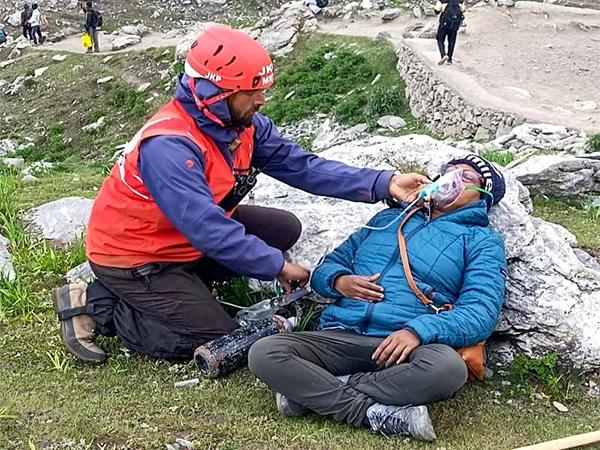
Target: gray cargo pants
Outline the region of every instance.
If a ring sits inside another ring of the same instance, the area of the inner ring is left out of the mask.
[[[338,421],[345,422],[358,427],[366,425],[366,410],[375,403],[403,406],[408,405],[423,405],[453,397],[467,381],[467,366],[455,350],[448,346],[440,344],[432,344],[419,347],[412,352],[407,362],[387,368],[379,368],[370,357],[384,338],[371,337],[341,330],[325,330],[276,335],[264,338],[254,344],[249,353],[249,369],[274,391],[279,393],[320,415],[329,416]],[[342,383],[336,376],[350,375],[347,384]]]

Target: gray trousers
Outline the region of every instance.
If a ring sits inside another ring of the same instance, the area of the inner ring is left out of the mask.
[[[279,393],[320,415],[329,416],[338,421],[348,423],[357,427],[367,425],[366,410],[375,403],[403,406],[408,405],[421,405],[452,398],[467,381],[467,366],[455,350],[445,345],[435,344],[420,346],[412,352],[407,362],[387,368],[378,367],[371,357],[383,338],[365,336],[342,330],[326,330],[276,335],[264,338],[254,344],[249,353],[249,369],[274,391]],[[338,375],[350,375],[347,385],[336,379]]]
[[[92,39],[93,45],[93,51],[95,52],[99,52],[100,50],[98,31],[97,29],[90,29],[89,33]]]

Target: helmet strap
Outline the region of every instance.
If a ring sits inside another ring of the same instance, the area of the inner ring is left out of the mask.
[[[208,107],[225,99],[238,92],[238,90],[225,91],[217,95],[204,100],[200,99],[196,93],[196,79],[190,76],[189,80],[188,85],[192,93],[196,105],[201,112],[210,120],[222,127],[225,127],[225,125],[220,118],[210,111]]]

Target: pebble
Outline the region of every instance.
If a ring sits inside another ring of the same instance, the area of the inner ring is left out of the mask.
[[[552,404],[559,412],[565,413],[569,411],[569,410],[566,406],[561,403],[557,401],[553,401]]]
[[[177,438],[176,441],[176,442],[179,446],[181,449],[190,450],[194,450],[195,447],[193,443],[187,440],[181,438]]]
[[[200,381],[197,377],[193,379],[185,380],[177,382],[174,385],[175,388],[188,387],[192,387],[198,385]]]
[[[97,80],[97,84],[105,84],[113,80],[115,78],[111,76],[106,76],[108,77],[104,77]]]

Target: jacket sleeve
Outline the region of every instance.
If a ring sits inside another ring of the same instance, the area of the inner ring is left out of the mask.
[[[320,195],[360,202],[373,203],[389,197],[389,183],[394,171],[384,171],[352,167],[336,161],[326,160],[304,150],[297,144],[281,137],[277,129],[271,120],[257,113],[253,121],[255,128],[255,146],[253,160],[253,164],[269,175],[285,183],[302,190],[316,195]]]
[[[92,25],[93,14],[92,13],[90,10],[86,10],[86,15],[85,13],[86,18],[85,29],[88,33]]]
[[[141,146],[139,166],[144,183],[157,205],[177,230],[185,236],[196,249],[238,274],[265,280],[272,280],[280,273],[284,263],[282,252],[268,245],[257,237],[246,233],[243,225],[227,216],[222,208],[215,204],[206,180],[202,155],[197,147],[188,138],[169,136],[160,136],[146,139]]]
[[[457,301],[451,311],[435,314],[425,314],[417,317],[409,322],[405,327],[419,337],[422,345],[437,343],[445,344],[455,348],[467,347],[483,341],[489,337],[495,328],[504,299],[506,276],[506,259],[503,242],[499,235],[494,233],[467,251],[467,262],[463,278],[463,284]]]
[[[369,229],[362,228],[352,234],[338,247],[324,258],[322,262],[315,268],[311,276],[311,287],[320,295],[327,298],[342,298],[341,294],[335,290],[333,286],[336,279],[342,275],[353,275],[353,263],[356,252],[369,233]],[[377,214],[367,224],[371,226],[377,222]]]

